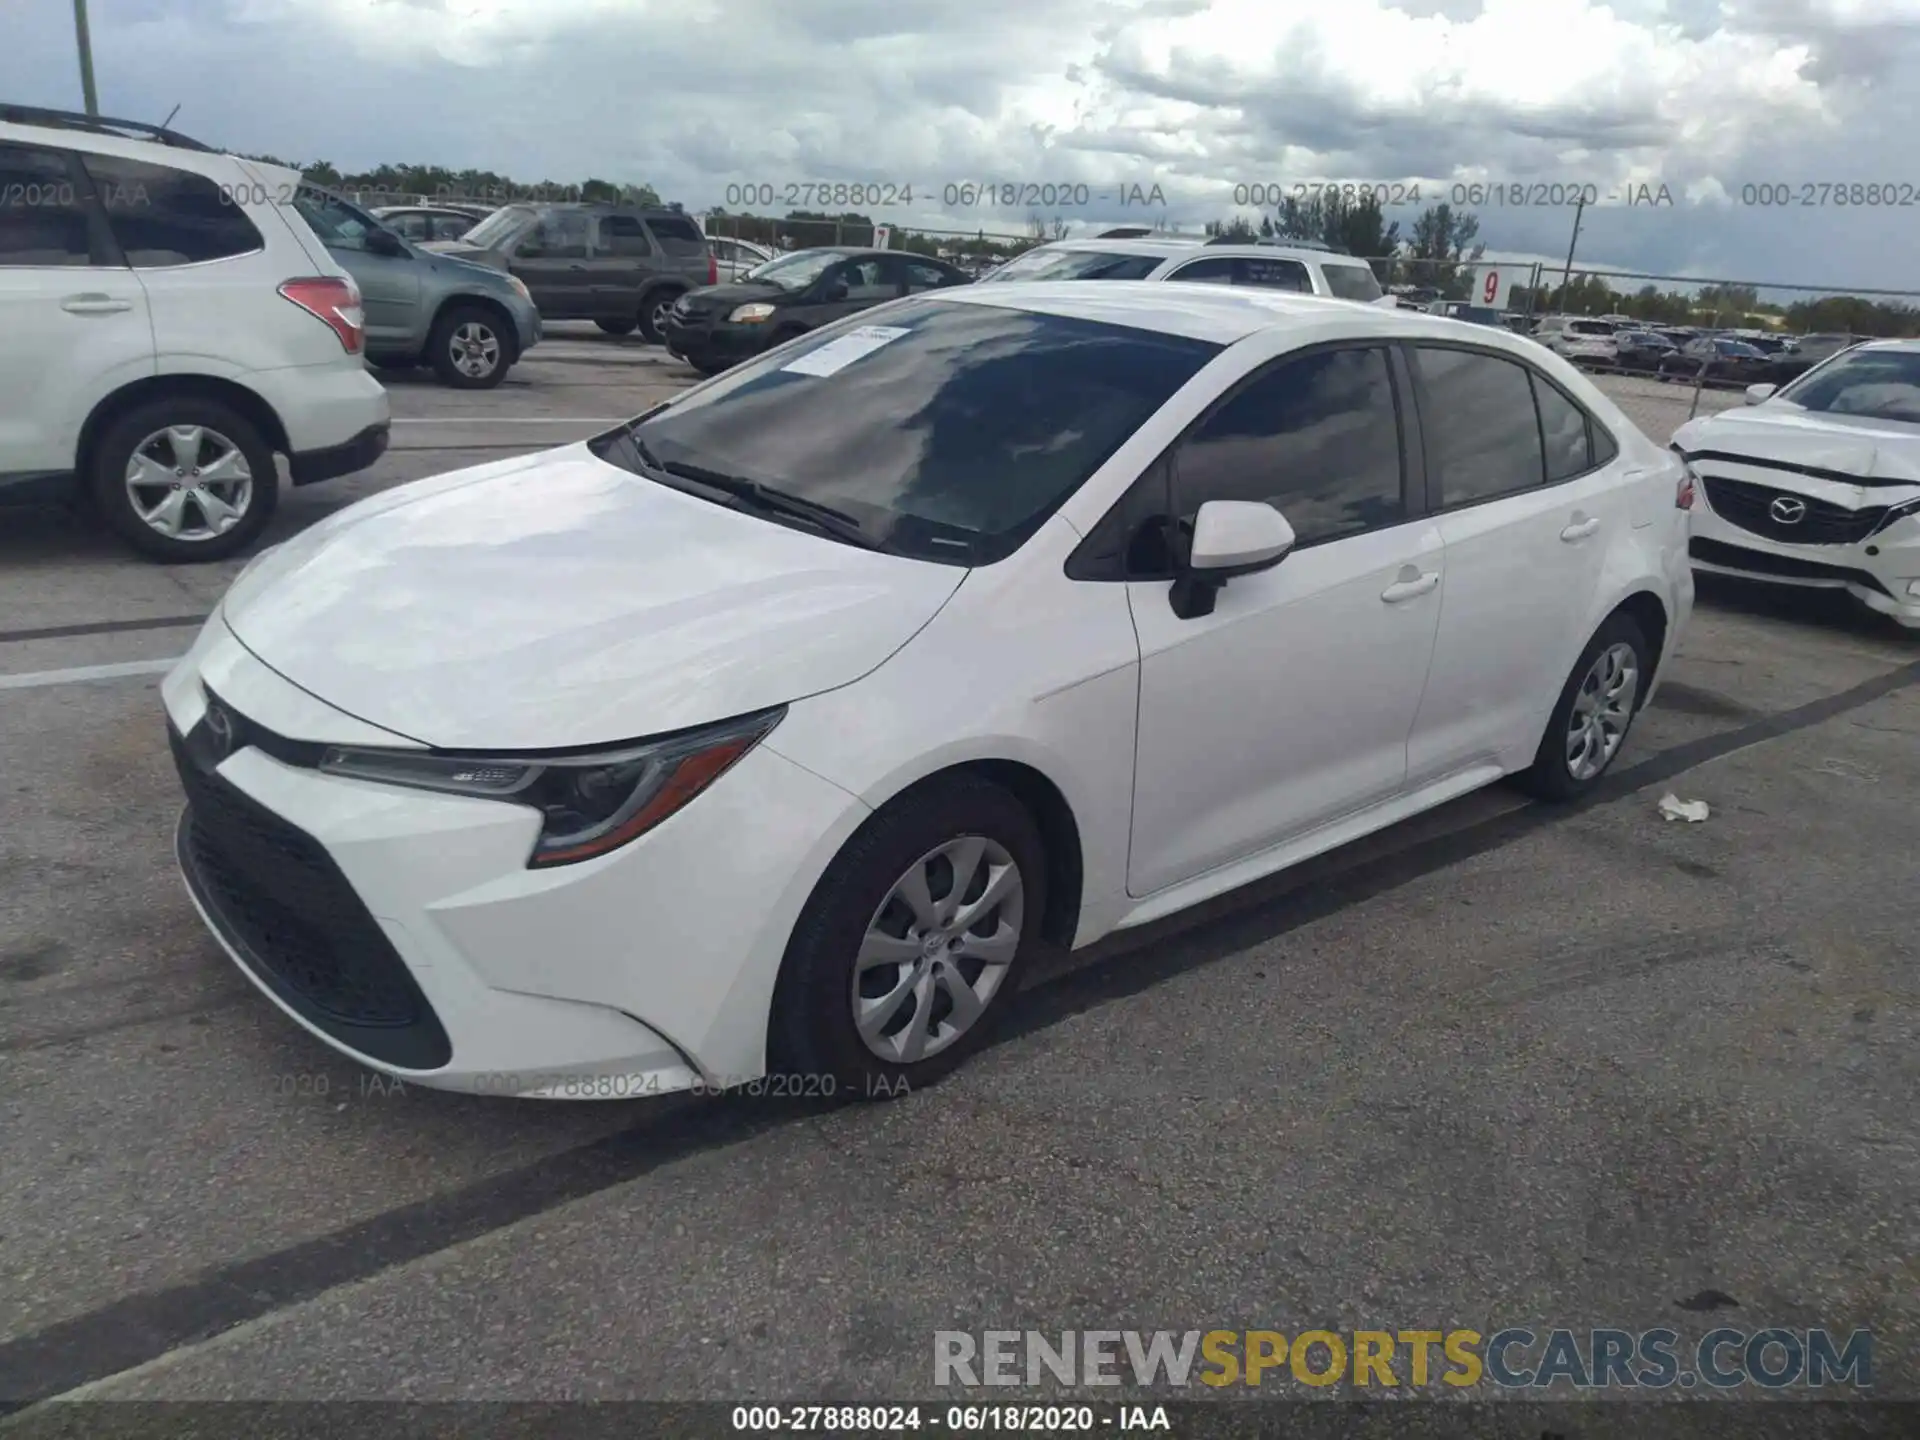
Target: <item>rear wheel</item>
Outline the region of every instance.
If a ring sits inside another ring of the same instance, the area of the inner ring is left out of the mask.
[[[1019,968],[1037,936],[1046,898],[1045,854],[1038,828],[1026,808],[1005,789],[970,775],[931,783],[884,808],[858,832],[828,868],[793,931],[777,987],[770,1027],[770,1069],[809,1082],[809,1093],[820,1093],[822,1082],[846,1098],[880,1098],[933,1082],[955,1068],[988,1038],[1018,983]]]
[[[594,322],[603,332],[617,336],[624,336],[633,332],[638,322],[631,318],[619,318],[615,319],[604,319]]]
[[[268,525],[279,500],[279,481],[272,448],[249,418],[221,401],[193,396],[152,400],[129,411],[108,427],[94,448],[87,484],[94,509],[123,540],[140,553],[161,561],[190,563],[225,559],[250,545]]]
[[[1572,800],[1595,788],[1613,763],[1638,712],[1655,661],[1640,625],[1623,612],[1609,617],[1586,647],[1571,673],[1551,717],[1531,768],[1522,777],[1523,786],[1539,798],[1557,801]]]
[[[427,349],[428,359],[442,382],[463,390],[495,388],[503,379],[512,362],[508,343],[501,320],[491,312],[476,306],[456,305],[443,312],[434,325]]]

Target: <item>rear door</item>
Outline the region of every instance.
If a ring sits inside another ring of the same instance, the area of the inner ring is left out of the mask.
[[[1567,675],[1585,644],[1608,549],[1632,526],[1617,447],[1601,425],[1541,373],[1509,357],[1462,346],[1418,345],[1410,349],[1428,463],[1429,495],[1446,549],[1447,576],[1432,669],[1409,746],[1409,784],[1415,786],[1482,764],[1511,764],[1532,753]]]
[[[0,143],[0,194],[7,208],[0,230],[0,488],[73,470],[80,427],[97,402],[119,386],[155,373],[155,346],[145,291],[113,243],[77,154],[62,149]]]
[[[634,318],[639,314],[641,293],[658,254],[645,226],[637,216],[617,213],[596,216],[594,238],[587,272],[595,318]]]

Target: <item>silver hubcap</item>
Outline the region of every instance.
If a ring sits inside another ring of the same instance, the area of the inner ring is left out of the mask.
[[[124,481],[132,509],[147,526],[167,538],[191,542],[210,540],[230,531],[246,517],[253,494],[253,479],[244,454],[232,440],[213,429],[196,425],[178,425],[154,432],[133,449]]]
[[[951,1046],[977,1022],[1008,973],[1022,933],[1024,890],[1018,867],[1003,846],[981,836],[961,836],[926,854],[897,880],[869,922],[855,965],[851,1002],[856,1028],[869,1051],[887,1061],[906,1064],[930,1057]]]
[[[651,313],[651,327],[656,335],[664,334],[673,305],[673,299],[667,299],[656,302]]]
[[[1584,678],[1574,700],[1566,740],[1568,770],[1574,779],[1584,781],[1597,776],[1613,759],[1631,722],[1638,686],[1637,658],[1631,645],[1616,642],[1598,657]]]
[[[470,321],[457,327],[450,340],[450,351],[454,367],[464,375],[474,378],[483,378],[491,374],[498,364],[500,353],[500,343],[490,328],[484,324]]]

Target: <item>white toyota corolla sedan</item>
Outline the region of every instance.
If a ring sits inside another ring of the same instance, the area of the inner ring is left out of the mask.
[[[895,1094],[955,1066],[1007,1007],[1036,945],[1078,946],[1165,916],[1511,774],[1553,799],[1585,793],[1606,772],[1692,610],[1687,471],[1558,356],[1495,329],[1335,301],[1191,284],[984,286],[908,298],[784,345],[594,440],[399,487],[349,508],[254,561],[163,686],[172,744],[187,795],[176,846],[189,891],[214,935],[257,987],[315,1036],[371,1067],[427,1085],[530,1097],[636,1096],[771,1077],[797,1093]]]
[[[1839,589],[1910,628],[1920,628],[1920,340],[1868,342],[1827,359],[1786,386],[1754,385],[1747,390],[1748,407],[1697,419],[1677,431],[1673,442],[1702,479],[1704,503],[1694,515],[1692,553],[1697,568],[1792,586]]]

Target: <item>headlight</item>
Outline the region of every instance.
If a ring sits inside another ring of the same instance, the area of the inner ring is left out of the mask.
[[[775,306],[765,303],[751,303],[735,308],[728,317],[730,323],[754,323],[763,322],[771,318],[775,312]]]
[[[329,746],[321,755],[320,770],[344,777],[521,804],[542,812],[543,825],[527,864],[533,868],[572,864],[608,853],[646,833],[693,800],[774,728],[785,712],[783,708],[670,737],[599,752],[564,756],[486,757]]]

